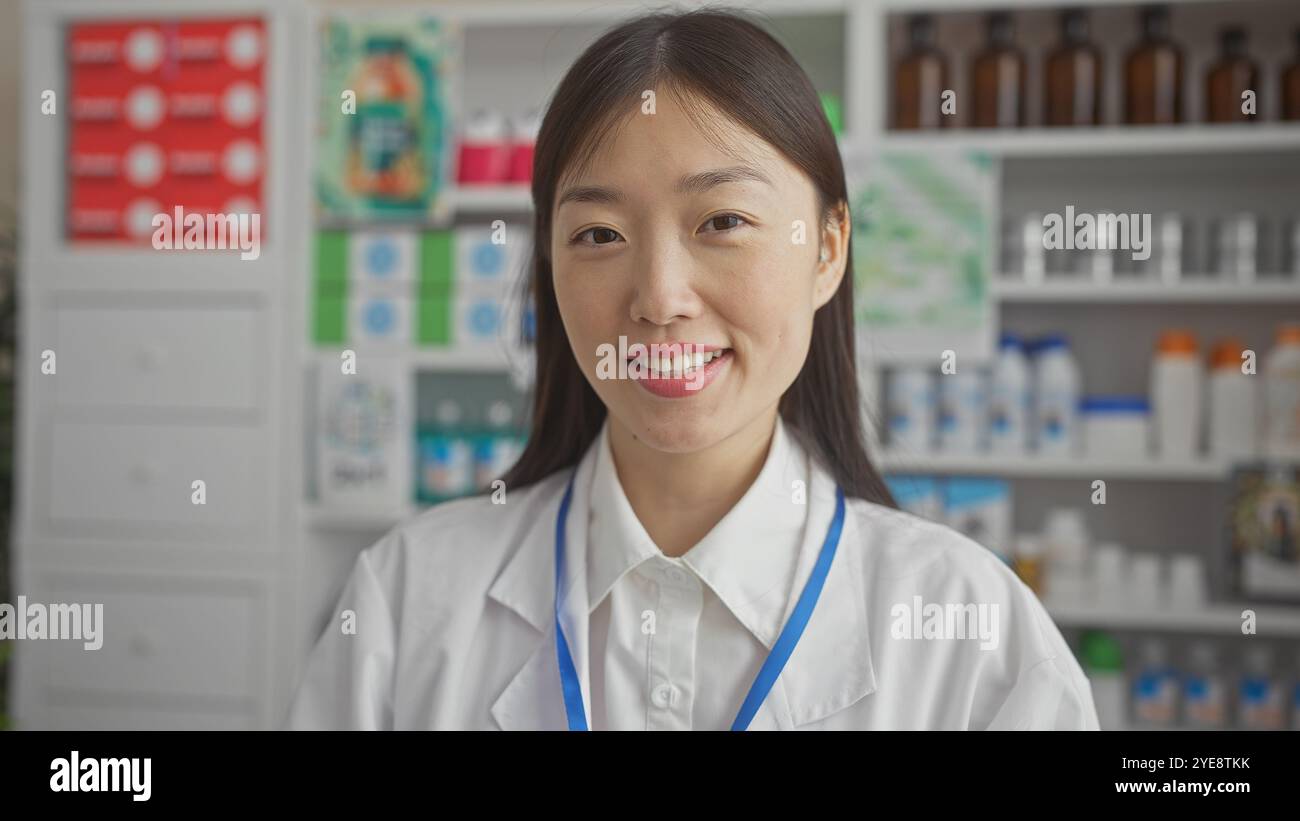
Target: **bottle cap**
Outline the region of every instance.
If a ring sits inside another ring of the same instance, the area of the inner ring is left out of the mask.
[[[1035,346],[1035,352],[1040,353],[1055,349],[1069,349],[1068,338],[1062,334],[1048,334],[1038,339]]]
[[[1089,21],[1086,12],[1079,8],[1068,8],[1061,13],[1061,31],[1063,40],[1076,45],[1087,40],[1089,32]]]
[[[1086,631],[1081,638],[1081,653],[1085,667],[1091,670],[1111,672],[1117,672],[1123,670],[1123,657],[1122,650],[1119,644],[1110,634],[1100,631]]]
[[[459,404],[450,400],[444,400],[437,405],[435,418],[436,417],[438,423],[444,426],[452,426],[458,424],[461,418],[461,409]]]
[[[1219,32],[1222,51],[1226,55],[1236,57],[1242,56],[1245,52],[1246,48],[1247,34],[1244,28],[1237,26],[1224,26]]]
[[[1210,357],[1210,367],[1217,370],[1221,368],[1237,370],[1241,366],[1244,347],[1240,340],[1235,337],[1229,337],[1217,341],[1212,349]]]
[[[1276,334],[1276,340],[1278,344],[1291,345],[1300,344],[1300,324],[1294,323],[1284,323],[1278,327]]]
[[[1172,355],[1195,356],[1198,352],[1196,337],[1193,332],[1183,329],[1172,329],[1161,332],[1157,345],[1157,352],[1161,355]]]
[[[513,419],[513,409],[508,401],[501,400],[492,402],[488,409],[487,415],[490,426],[498,429],[508,427]]]
[[[1152,4],[1142,8],[1141,12],[1142,30],[1148,39],[1163,39],[1168,37],[1170,29],[1169,11],[1167,6],[1160,4]]]
[[[1010,46],[1014,38],[1014,22],[1012,16],[1005,12],[993,12],[988,15],[986,24],[987,28],[987,35],[990,43],[1001,46]]]
[[[914,46],[932,46],[935,38],[935,29],[933,17],[927,14],[917,14],[910,17],[908,23],[910,43]]]
[[[1024,349],[1024,344],[1022,338],[1015,334],[1008,332],[1002,332],[999,338],[999,350],[1011,348],[1018,349]]]

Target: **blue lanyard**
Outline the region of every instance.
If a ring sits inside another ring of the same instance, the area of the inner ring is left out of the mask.
[[[826,536],[816,564],[795,608],[756,677],[730,729],[745,731],[772,688],[800,639],[818,600],[835,554],[842,529],[845,511],[845,497],[842,489],[837,485],[835,514]],[[556,524],[556,580],[555,619],[557,654],[569,730],[588,730],[581,688],[572,656],[560,625],[560,595],[565,543],[565,530],[575,477],[571,476],[559,509]]]

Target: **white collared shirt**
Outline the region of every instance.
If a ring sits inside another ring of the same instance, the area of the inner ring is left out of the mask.
[[[806,525],[807,506],[790,501],[809,482],[806,454],[791,448],[785,425],[777,425],[762,469],[743,497],[701,541],[680,557],[668,557],[653,543],[624,493],[612,459],[606,423],[594,446],[598,449],[589,514],[587,567],[591,628],[592,729],[728,729],[784,623],[786,604],[798,598],[791,593]],[[820,538],[808,543],[820,549]]]
[[[738,503],[699,544],[677,559],[665,557],[650,541],[620,488],[602,431],[576,466],[494,500],[486,495],[444,504],[400,524],[361,554],[306,664],[287,724],[292,728],[563,729],[567,724],[557,659],[556,528],[561,499],[571,478],[574,492],[565,529],[564,573],[558,611],[581,685],[589,724],[594,728],[728,728],[811,572],[835,507],[835,481],[781,422],[758,478]],[[796,649],[750,724],[750,729],[1097,729],[1089,683],[1038,599],[993,553],[947,527],[852,497],[826,584]]]

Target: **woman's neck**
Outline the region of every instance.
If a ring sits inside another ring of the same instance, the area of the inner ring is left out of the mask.
[[[648,446],[611,416],[609,420],[610,447],[619,480],[634,512],[653,541],[666,556],[680,556],[697,544],[741,499],[760,473],[772,441],[777,420],[777,409],[775,405],[738,431],[707,449],[690,453],[667,453]]]

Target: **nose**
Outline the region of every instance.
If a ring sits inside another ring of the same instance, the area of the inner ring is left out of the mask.
[[[701,302],[694,288],[694,270],[691,256],[675,236],[665,236],[652,242],[643,244],[635,261],[636,268],[634,291],[630,306],[630,316],[635,323],[646,322],[659,326],[666,326],[676,321],[699,317],[701,310]]]

